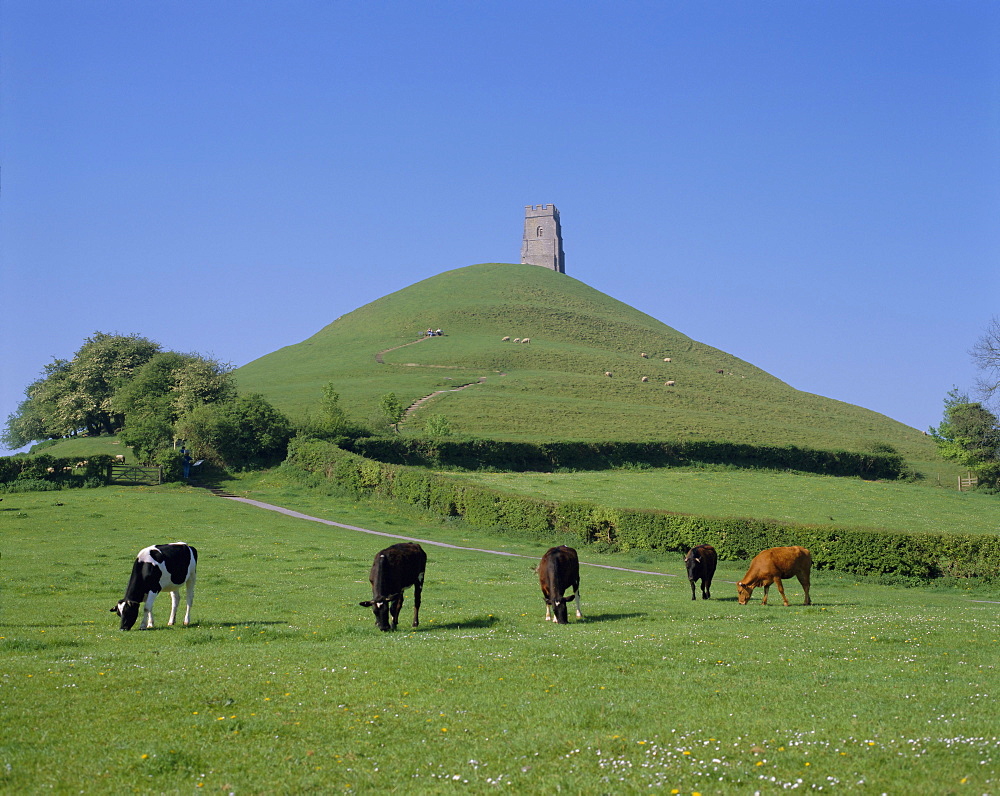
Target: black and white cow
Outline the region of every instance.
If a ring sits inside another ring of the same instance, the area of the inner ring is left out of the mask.
[[[690,549],[684,560],[691,589],[692,600],[696,600],[695,587],[697,580],[701,580],[702,599],[709,599],[711,583],[717,567],[717,552],[711,545],[703,544]]]
[[[145,601],[145,618],[139,629],[151,629],[153,625],[152,607],[157,594],[162,591],[169,591],[171,598],[171,609],[168,625],[174,624],[180,599],[179,588],[186,585],[186,611],[183,622],[186,627],[189,623],[196,577],[197,551],[194,547],[181,542],[144,547],[137,555],[124,596],[110,612],[120,614],[121,619],[120,630],[130,630],[137,621],[141,604]]]
[[[579,593],[580,581],[578,555],[575,549],[564,545],[550,548],[543,556],[537,570],[541,588],[546,605],[545,621],[550,620],[551,607],[551,620],[559,624],[568,624],[567,604],[576,600],[576,618],[583,619],[581,611],[582,606]],[[568,598],[564,597],[564,593],[571,585],[575,593]]]
[[[419,626],[419,611],[427,557],[419,544],[408,542],[395,544],[382,550],[376,554],[370,573],[370,580],[372,587],[372,600],[358,603],[364,607],[371,607],[379,630],[388,631],[397,629],[398,618],[404,599],[403,591],[411,585],[414,589],[414,612],[413,627]]]

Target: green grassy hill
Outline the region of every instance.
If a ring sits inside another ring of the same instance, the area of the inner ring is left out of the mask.
[[[568,276],[531,265],[481,264],[446,272],[386,296],[339,318],[302,343],[280,349],[235,371],[241,389],[261,392],[290,415],[301,415],[317,406],[323,385],[333,381],[350,416],[365,421],[384,393],[391,391],[408,404],[439,390],[474,384],[459,392],[446,392],[428,402],[402,426],[403,433],[421,434],[424,419],[434,414],[446,415],[463,434],[513,440],[652,440],[692,438],[863,451],[875,445],[892,445],[912,463],[938,467],[934,445],[923,433],[870,410],[799,391],[749,363],[694,340],[667,325]],[[427,328],[444,329],[445,336],[419,339]],[[528,345],[501,341],[504,336],[531,339]]]

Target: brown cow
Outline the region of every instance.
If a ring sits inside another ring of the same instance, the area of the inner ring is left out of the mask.
[[[804,590],[804,605],[811,605],[809,590],[810,586],[811,555],[808,549],[798,546],[771,548],[763,551],[754,557],[744,578],[737,584],[738,600],[740,605],[745,605],[749,600],[756,586],[763,586],[764,596],[761,604],[766,606],[769,586],[773,583],[776,585],[785,605],[789,605],[782,584],[782,578],[797,577]]]
[[[550,619],[558,624],[568,624],[567,604],[576,600],[576,618],[583,620],[579,595],[580,581],[578,555],[575,549],[563,545],[551,548],[544,554],[537,569],[541,588],[546,605],[546,622]],[[572,585],[575,594],[567,598],[563,594]]]

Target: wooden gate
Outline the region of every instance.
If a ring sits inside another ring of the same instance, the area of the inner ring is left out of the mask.
[[[973,489],[978,486],[978,478],[970,473],[968,475],[963,477],[961,475],[958,479],[958,490],[960,491]]]
[[[111,464],[109,475],[109,483],[134,485],[138,484],[151,485],[160,485],[163,481],[161,467],[146,467],[135,465]]]

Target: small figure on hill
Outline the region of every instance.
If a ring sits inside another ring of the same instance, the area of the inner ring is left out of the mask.
[[[188,451],[182,449],[183,456],[182,457],[183,477],[186,482],[189,478],[191,465],[192,465],[192,459]]]
[[[441,336],[443,335],[443,331],[439,328],[435,331],[435,335],[437,336]]]

